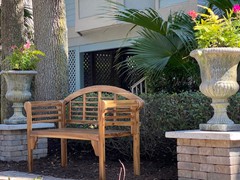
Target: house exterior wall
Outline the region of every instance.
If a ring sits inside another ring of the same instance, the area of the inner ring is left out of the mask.
[[[105,2],[105,0],[91,0],[90,4],[88,0],[66,0],[67,26],[68,24],[68,36],[69,50],[70,52],[77,55],[72,56],[72,60],[76,62],[70,64],[77,67],[70,67],[71,70],[75,69],[75,76],[71,75],[70,79],[72,83],[74,82],[76,83],[72,89],[78,89],[83,87],[83,79],[82,54],[85,52],[95,51],[107,49],[111,49],[121,47],[125,47],[130,45],[126,38],[133,37],[137,37],[137,29],[130,32],[128,31],[131,29],[132,25],[107,18],[104,13],[107,5],[111,9]],[[163,18],[166,18],[170,12],[179,11],[179,10],[188,11],[193,9],[197,10],[197,0],[115,0],[116,2],[123,3],[127,8],[143,9],[151,7],[151,8],[159,10],[160,13]],[[72,77],[75,80],[71,80]]]
[[[75,11],[76,13],[75,8],[75,0],[65,0],[66,8],[67,24],[68,28],[74,27],[75,25]]]
[[[156,4],[156,9],[159,9],[159,11],[162,17],[166,19],[168,17],[169,13],[170,12],[183,11],[188,12],[190,10],[196,10],[197,5],[197,1],[193,0],[162,0],[158,0]]]

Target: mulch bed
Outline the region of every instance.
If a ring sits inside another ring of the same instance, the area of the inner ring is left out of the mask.
[[[37,174],[57,177],[62,178],[83,179],[90,180],[94,180],[98,179],[98,158],[94,154],[92,150],[82,150],[77,146],[71,146],[68,150],[68,165],[66,168],[62,168],[60,164],[60,149],[59,142],[55,140],[50,140],[49,145],[49,155],[46,157],[38,160],[34,160],[33,173]],[[177,167],[176,163],[167,163],[166,160],[159,160],[153,161],[141,160],[141,176],[133,176],[133,167],[132,160],[127,160],[119,157],[115,158],[108,153],[106,159],[106,168],[107,180],[118,180],[121,167],[122,167],[120,161],[123,163],[126,170],[126,180],[158,180],[162,179],[169,180],[173,180],[177,179]],[[0,162],[0,171],[8,171],[6,170],[27,172],[27,161],[15,162]]]

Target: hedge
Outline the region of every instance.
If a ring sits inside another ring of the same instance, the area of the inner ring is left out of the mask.
[[[201,123],[206,123],[210,119],[213,114],[213,108],[210,106],[211,100],[199,92],[186,92],[175,94],[170,94],[165,92],[161,92],[157,94],[145,94],[141,96],[144,100],[145,104],[144,108],[141,113],[141,136],[140,134],[141,142],[141,154],[142,158],[154,160],[161,159],[165,157],[169,157],[174,159],[176,154],[176,139],[171,139],[165,138],[165,131],[185,130],[198,129],[198,125]],[[131,157],[131,140],[122,138],[116,139],[107,141],[107,146],[108,150],[116,150],[123,155]],[[239,93],[229,99],[230,105],[228,111],[229,117],[234,120],[235,124],[240,122],[240,93]]]

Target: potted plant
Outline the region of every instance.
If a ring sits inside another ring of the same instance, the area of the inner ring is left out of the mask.
[[[4,120],[4,124],[19,124],[26,123],[26,118],[22,112],[23,107],[23,103],[31,97],[30,88],[32,78],[38,73],[35,71],[37,63],[40,61],[40,56],[45,56],[45,54],[34,47],[28,40],[25,44],[19,47],[15,46],[15,45],[11,47],[11,54],[4,59],[2,63],[9,63],[11,70],[5,71],[1,71],[1,75],[3,75],[6,81],[7,87],[7,91],[5,96],[9,101],[13,102],[14,114],[9,118]]]
[[[230,131],[231,130],[240,130],[240,125],[236,124],[228,117],[226,108],[229,105],[228,98],[237,92],[239,88],[237,81],[237,67],[240,60],[240,14],[240,5],[237,4],[231,9],[227,11],[226,17],[219,18],[211,9],[203,6],[199,6],[207,11],[205,14],[192,11],[188,13],[196,23],[194,27],[196,39],[198,43],[198,49],[192,51],[189,55],[196,59],[200,67],[201,77],[202,82],[200,86],[200,90],[203,94],[212,99],[212,103],[211,105],[214,109],[214,116],[205,124],[200,124],[200,130]]]

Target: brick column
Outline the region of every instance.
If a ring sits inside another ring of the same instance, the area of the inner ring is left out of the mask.
[[[240,132],[220,132],[204,131],[195,130],[191,131],[183,131],[167,132],[165,137],[172,138],[177,138],[177,144],[178,176],[179,180],[201,179],[206,180],[236,180],[240,179]]]
[[[3,161],[17,161],[15,162],[22,161],[26,161],[27,159],[27,141],[26,128],[26,124],[12,125],[0,124],[0,160]],[[46,157],[47,156],[48,148],[48,143],[46,138],[39,138],[36,149],[33,152],[33,157],[34,159],[38,159],[42,157]],[[34,124],[34,129],[54,128],[54,124],[46,123],[44,124]]]

